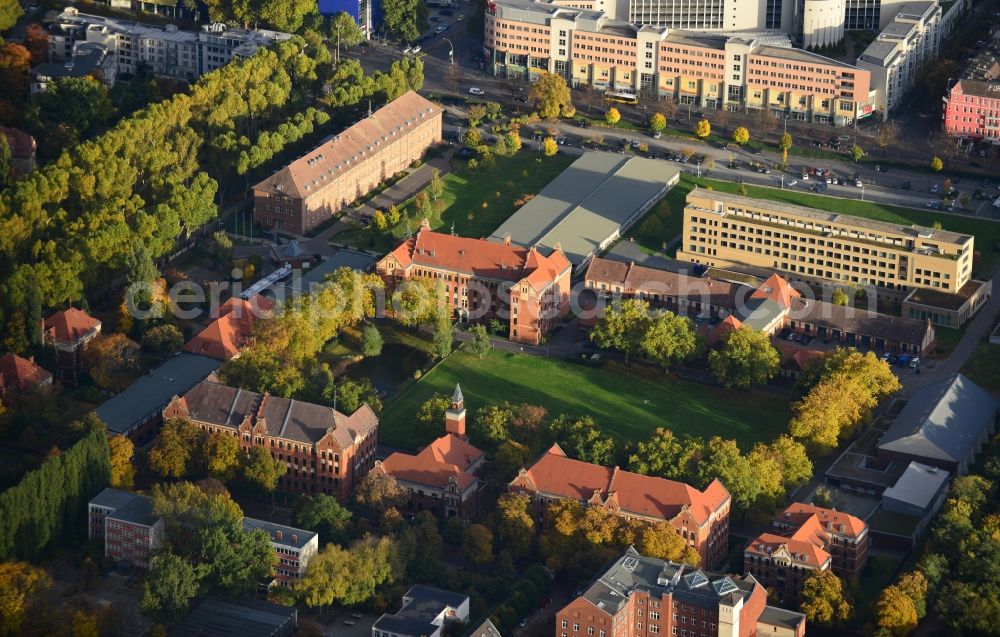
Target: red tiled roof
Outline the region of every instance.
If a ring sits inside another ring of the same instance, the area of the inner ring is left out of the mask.
[[[793,559],[815,568],[821,567],[831,557],[826,548],[831,542],[830,532],[856,539],[862,535],[867,527],[866,523],[854,516],[841,512],[804,503],[794,503],[775,519],[775,527],[787,526],[789,530],[783,535],[772,533],[764,533],[749,544],[747,552],[769,556],[778,546],[785,546],[788,551],[793,554]]]
[[[709,334],[708,339],[709,344],[714,344],[722,339],[731,332],[739,330],[744,324],[732,314],[730,314],[718,324],[712,328]]]
[[[412,265],[421,266],[468,274],[481,278],[497,279],[517,282],[526,279],[536,290],[541,291],[570,267],[570,263],[561,250],[557,248],[547,257],[534,248],[526,248],[489,240],[467,238],[431,231],[427,225],[423,225],[417,235],[400,244],[391,254],[404,269]]]
[[[18,392],[24,392],[46,382],[52,381],[52,374],[32,361],[11,353],[0,356],[0,385],[5,389]]]
[[[623,512],[666,520],[672,519],[686,506],[699,525],[708,520],[711,514],[726,502],[731,496],[721,482],[714,480],[703,492],[683,483],[588,463],[568,458],[557,445],[553,445],[532,467],[512,481],[511,486],[522,486],[550,495],[587,502],[597,493],[603,499],[614,496]]]
[[[838,533],[853,538],[858,538],[867,527],[866,523],[855,516],[846,513],[809,504],[795,502],[784,511],[783,520],[794,524],[796,520],[801,521],[813,516],[817,517],[823,529]]]
[[[790,369],[804,370],[812,360],[821,359],[826,355],[821,351],[815,350],[804,347],[797,346],[777,339],[774,343],[781,355],[780,366]]]
[[[758,555],[771,555],[780,547],[784,547],[791,555],[793,561],[805,564],[813,568],[819,569],[830,559],[830,555],[821,545],[817,545],[812,542],[768,533],[764,533],[755,539],[748,547],[747,551]]]
[[[758,289],[754,291],[750,298],[755,299],[770,299],[778,303],[783,307],[787,308],[791,307],[791,299],[801,297],[800,293],[790,286],[782,277],[775,273],[770,276]]]
[[[418,124],[441,115],[442,109],[413,91],[409,91],[328,140],[256,185],[255,189],[303,199],[315,194],[353,168],[366,156],[378,151],[384,144],[397,143],[410,131],[414,123]]]
[[[6,136],[12,157],[20,159],[26,159],[31,157],[36,151],[36,143],[34,138],[29,134],[19,129],[6,127],[0,127],[0,133]]]
[[[81,310],[72,307],[66,310],[54,313],[44,320],[43,324],[45,332],[50,332],[56,342],[65,343],[74,343],[92,330],[101,326],[101,322]]]
[[[241,348],[252,335],[252,327],[260,312],[266,312],[272,309],[273,303],[265,297],[258,296],[251,300],[231,298],[219,309],[219,317],[181,347],[183,351],[223,360],[229,360],[237,356]]]
[[[449,433],[437,439],[416,455],[395,452],[383,461],[381,465],[384,472],[402,481],[439,488],[445,488],[453,477],[459,488],[465,490],[477,480],[476,476],[468,470],[475,462],[483,457],[484,452],[476,448],[453,434]]]

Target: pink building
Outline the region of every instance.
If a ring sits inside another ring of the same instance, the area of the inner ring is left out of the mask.
[[[976,141],[983,140],[1000,143],[1000,80],[989,81],[961,79],[950,88],[944,98],[944,130],[949,135]]]
[[[89,502],[88,539],[104,539],[105,555],[120,563],[126,563],[139,568],[148,568],[150,559],[154,551],[162,545],[164,538],[164,521],[153,514],[151,498],[146,497],[111,488],[106,488]]]

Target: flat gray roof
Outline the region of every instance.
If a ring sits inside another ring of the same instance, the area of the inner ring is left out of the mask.
[[[648,202],[661,198],[679,178],[680,170],[669,163],[642,158],[602,152],[586,152],[552,181],[534,198],[522,207],[491,235],[492,240],[501,240],[508,234],[514,244],[550,250],[559,244],[569,260],[576,266],[584,262],[608,240],[638,219],[637,211]]]
[[[144,421],[147,417],[163,408],[175,396],[181,395],[221,366],[223,361],[190,353],[182,353],[172,357],[159,366],[140,378],[128,388],[99,406],[96,410],[96,415],[114,433],[125,434],[134,426]]]
[[[192,610],[169,631],[173,637],[229,637],[237,635],[241,637],[282,637],[293,634],[297,628],[297,610],[263,601],[248,599],[236,603],[214,598],[208,598],[196,604]]]
[[[886,489],[883,493],[883,497],[892,499],[926,509],[950,476],[949,472],[913,461],[911,461],[902,475],[894,485]]]
[[[997,415],[998,401],[986,391],[960,373],[952,377],[932,384],[917,390],[878,443],[878,449],[905,454],[913,457],[961,463],[978,444],[984,430],[992,426]]]

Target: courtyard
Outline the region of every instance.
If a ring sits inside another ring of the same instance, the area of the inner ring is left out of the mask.
[[[591,415],[599,427],[616,438],[619,444],[646,440],[656,427],[666,427],[678,434],[689,434],[707,438],[715,435],[736,440],[742,448],[749,449],[756,441],[770,441],[784,431],[790,418],[790,393],[774,387],[758,390],[729,390],[684,379],[649,368],[629,366],[610,361],[599,368],[568,361],[493,350],[482,360],[459,349],[400,394],[384,411],[380,420],[379,440],[387,444],[414,449],[428,441],[420,439],[416,430],[414,416],[425,401],[436,393],[450,396],[457,382],[462,386],[470,419],[474,418],[476,410],[491,402],[530,403],[545,407],[551,419],[563,413],[573,416]]]

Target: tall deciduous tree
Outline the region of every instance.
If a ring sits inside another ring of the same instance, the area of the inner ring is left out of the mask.
[[[590,416],[585,416],[575,419],[563,414],[548,425],[550,436],[572,457],[585,462],[607,465],[613,460],[615,449],[615,441],[600,430]]]
[[[492,344],[489,335],[485,326],[480,324],[474,326],[469,330],[473,337],[473,339],[469,345],[471,353],[481,359],[485,358],[492,349]]]
[[[462,549],[462,555],[474,564],[481,566],[490,563],[494,560],[493,547],[493,533],[485,526],[481,524],[472,524],[463,532]]]
[[[617,124],[621,119],[621,115],[618,109],[614,107],[610,107],[605,113],[605,120],[608,124],[613,126]]]
[[[407,42],[415,40],[428,25],[428,11],[425,3],[421,0],[384,0],[382,4],[383,16],[383,23],[388,34],[398,40]]]
[[[605,309],[603,316],[599,319],[590,335],[591,340],[600,347],[620,351],[626,355],[626,362],[629,356],[639,355],[642,351],[643,338],[650,326],[649,306],[647,302],[637,299],[629,299],[621,301],[617,301],[611,306]]]
[[[360,505],[383,515],[389,508],[397,508],[406,503],[409,498],[409,494],[405,487],[401,486],[393,476],[380,471],[372,470],[360,482],[354,492],[354,499]]]
[[[51,579],[44,569],[25,562],[14,561],[10,562],[0,562],[0,580],[3,584],[0,588],[0,635],[20,635],[20,629],[25,618],[44,592],[51,587]]]
[[[295,527],[314,531],[320,534],[321,543],[336,542],[345,539],[346,532],[352,520],[352,513],[340,504],[334,497],[324,494],[317,494],[310,496],[300,496],[296,501],[292,514],[292,522]]]
[[[0,33],[4,32],[13,27],[17,21],[23,14],[20,3],[16,0],[0,0]]]
[[[690,319],[678,315],[671,312],[660,312],[653,317],[642,337],[640,345],[643,355],[648,359],[659,364],[665,368],[685,361],[693,356],[697,348],[697,339]]]
[[[649,128],[654,133],[660,133],[666,128],[667,122],[666,117],[661,113],[654,113],[650,116],[649,123]]]
[[[417,428],[418,432],[422,438],[429,439],[435,438],[443,432],[445,420],[445,413],[449,408],[451,403],[449,397],[443,394],[434,394],[423,403],[416,414]]]
[[[879,596],[875,606],[875,623],[882,630],[895,637],[904,637],[916,628],[918,619],[912,599],[899,587],[894,585],[885,588]]]
[[[840,578],[830,570],[816,572],[809,576],[804,582],[800,599],[800,609],[806,616],[808,621],[826,627],[840,626],[851,617],[853,611],[851,602]]]
[[[570,116],[569,111],[575,112],[570,91],[565,79],[560,75],[552,73],[541,73],[538,79],[533,85],[529,94],[529,98],[534,104],[540,118],[548,120],[554,120],[561,116]]]
[[[370,324],[364,327],[362,331],[362,354],[367,357],[375,357],[381,354],[383,346],[383,339],[377,327]]]
[[[241,461],[243,455],[237,437],[216,432],[208,433],[204,446],[205,463],[208,473],[222,482],[227,482],[235,477],[240,467]]]
[[[778,353],[771,343],[767,333],[747,327],[743,327],[728,334],[721,349],[710,352],[709,365],[714,376],[727,387],[748,388],[753,385],[765,383],[777,373],[780,358]]]
[[[198,571],[184,559],[166,550],[153,557],[150,562],[150,568],[143,582],[143,589],[140,605],[141,610],[152,617],[166,621],[174,620],[186,613],[190,601],[199,591],[201,577]]]
[[[128,385],[131,379],[138,371],[138,359],[139,345],[121,333],[98,336],[89,343],[83,354],[83,363],[89,375],[102,388],[118,392]]]
[[[508,439],[510,432],[510,424],[514,416],[514,409],[507,403],[501,404],[492,404],[482,407],[475,412],[471,425],[471,432],[473,440],[478,444],[482,443],[491,449]]]
[[[265,447],[252,447],[243,468],[243,476],[249,482],[267,492],[273,494],[277,486],[278,480],[287,472],[287,466],[273,457]]]
[[[180,478],[197,475],[201,470],[203,459],[201,451],[205,438],[205,432],[186,419],[170,419],[164,424],[156,441],[149,453],[148,461],[151,469],[163,477]]]
[[[534,517],[531,511],[531,498],[523,494],[506,493],[500,496],[497,503],[497,530],[500,544],[516,557],[524,557],[529,553],[534,537],[536,526]]]
[[[124,436],[116,435],[109,438],[108,442],[110,454],[111,480],[111,486],[120,489],[132,489],[134,480],[135,470],[132,460],[134,445],[131,440]]]
[[[696,136],[703,139],[708,137],[711,133],[711,127],[710,123],[707,119],[703,119],[698,122],[696,126],[695,131]]]
[[[553,137],[549,136],[544,138],[542,148],[544,156],[549,157],[555,156],[558,152],[558,145]]]
[[[739,127],[734,130],[733,135],[733,141],[741,146],[749,142],[750,138],[749,130],[745,127]]]

